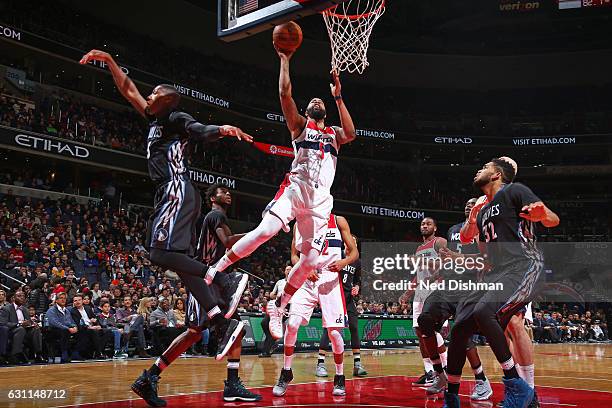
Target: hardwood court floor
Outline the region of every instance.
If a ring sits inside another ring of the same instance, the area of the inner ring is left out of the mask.
[[[314,377],[316,354],[299,354],[294,357],[293,369],[295,377],[285,397],[277,399],[271,395],[271,388],[277,379],[282,363],[282,354],[277,354],[272,358],[260,359],[255,356],[243,356],[240,373],[243,382],[250,388],[255,387],[265,398],[258,403],[223,403],[221,396],[226,373],[225,362],[218,362],[210,358],[181,358],[163,373],[158,393],[168,399],[168,407],[263,406],[361,406],[442,407],[440,399],[426,399],[423,389],[411,387],[411,380],[422,373],[422,361],[417,350],[382,350],[378,351],[362,351],[362,361],[369,374],[366,379],[352,379],[352,357],[346,353],[347,397],[331,398],[331,382],[333,378],[319,379]],[[0,368],[0,407],[63,407],[84,405],[94,407],[146,407],[130,390],[130,383],[152,363],[153,359],[81,363],[61,365]],[[612,406],[612,344],[560,345],[535,345],[536,367],[536,383],[542,407],[592,407],[603,408]],[[494,383],[494,395],[490,402],[474,404],[462,397],[462,406],[491,407],[503,397],[500,371],[488,346],[479,349],[487,377]],[[28,390],[45,389],[66,391],[66,399],[8,399],[8,391],[13,389]],[[471,371],[467,364],[460,394],[468,396],[473,386]],[[333,362],[329,355],[326,362],[329,372],[333,375]]]

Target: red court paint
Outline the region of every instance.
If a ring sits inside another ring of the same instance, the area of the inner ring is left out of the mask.
[[[440,408],[443,404],[441,397],[427,399],[423,389],[410,386],[413,378],[401,376],[389,376],[384,377],[357,379],[347,379],[347,397],[332,397],[331,393],[333,385],[331,381],[290,385],[285,397],[272,397],[272,386],[252,389],[264,396],[263,400],[257,403],[225,403],[222,399],[222,391],[187,395],[180,395],[164,397],[168,402],[168,407],[285,407],[324,406],[355,407],[367,404],[370,408],[387,406],[400,407],[431,407]],[[612,405],[612,393],[547,387],[536,387],[542,408],[571,407],[605,407]],[[490,401],[470,403],[468,396],[474,386],[474,381],[463,381],[460,392],[462,396],[462,407],[492,407],[503,398],[503,385],[498,383],[493,383],[494,395]],[[143,400],[131,400],[78,405],[73,405],[98,408],[147,407]]]

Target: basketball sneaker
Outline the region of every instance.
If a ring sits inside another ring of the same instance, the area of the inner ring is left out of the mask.
[[[356,364],[355,365],[353,371],[353,376],[358,377],[363,377],[367,376],[368,373],[367,372],[360,363]]]
[[[458,395],[446,392],[444,394],[444,403],[443,408],[460,408],[460,400]]]
[[[426,389],[426,393],[429,395],[439,394],[445,390],[448,382],[446,374],[444,372],[440,373],[436,373],[435,377],[431,386],[427,388]]]
[[[223,359],[231,347],[236,341],[244,330],[244,323],[235,319],[225,319],[214,328],[218,335],[219,342],[218,343],[216,358],[217,361]]]
[[[282,336],[282,319],[285,312],[283,308],[277,306],[275,300],[270,300],[266,307],[266,312],[270,317],[269,328],[271,335],[274,340],[279,340]]]
[[[430,371],[425,373],[415,381],[411,385],[422,387],[428,387],[432,385],[433,384],[434,376],[434,372],[430,370]]]
[[[328,377],[328,373],[324,364],[322,363],[318,363],[316,367],[315,377]]]
[[[471,395],[471,400],[481,401],[489,399],[493,393],[490,383],[488,379],[482,380],[477,379],[475,387]]]
[[[224,383],[225,385],[223,395],[223,400],[227,402],[241,401],[250,402],[260,401],[263,397],[261,395],[253,393],[245,388],[240,378],[235,379],[237,380],[225,380]]]
[[[248,284],[248,276],[249,275],[237,272],[228,273],[229,281],[221,289],[223,301],[228,306],[224,317],[230,319],[234,314],[238,306],[244,292]]]
[[[332,395],[337,396],[342,396],[346,395],[345,380],[345,376],[343,375],[335,375],[334,380],[334,385],[332,393]]]
[[[292,369],[282,369],[279,379],[277,383],[273,389],[273,395],[278,397],[286,394],[287,388],[289,384],[293,379]]]
[[[132,391],[142,398],[150,407],[164,407],[167,405],[166,401],[158,397],[158,384],[160,377],[156,375],[151,375],[146,369],[135,381],[131,386]]]
[[[534,391],[525,381],[520,378],[502,378],[505,388],[504,408],[527,407],[533,399]]]
[[[536,390],[534,388],[534,395],[531,402],[527,407],[528,408],[539,408],[540,406],[539,401]],[[501,400],[495,407],[502,408],[504,407],[505,400]]]

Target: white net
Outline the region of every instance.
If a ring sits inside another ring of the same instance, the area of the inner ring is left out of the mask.
[[[368,65],[367,54],[371,32],[375,24],[385,10],[385,0],[349,0],[327,10],[322,13],[330,39],[332,55],[331,63],[332,69],[339,71],[357,72],[361,74]]]

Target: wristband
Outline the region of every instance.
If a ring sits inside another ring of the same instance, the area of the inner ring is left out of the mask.
[[[336,96],[334,96],[334,100],[337,101],[342,99],[342,95],[340,94]]]

